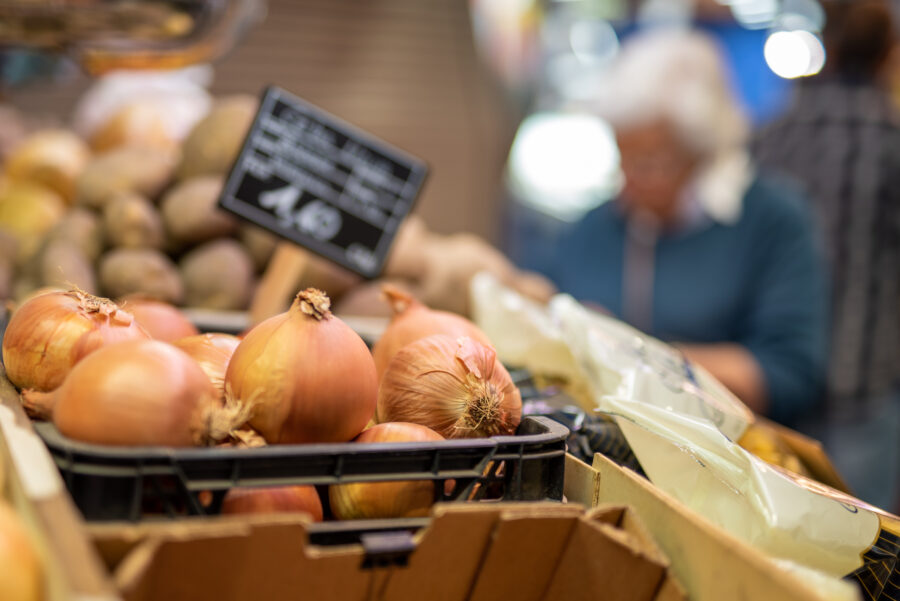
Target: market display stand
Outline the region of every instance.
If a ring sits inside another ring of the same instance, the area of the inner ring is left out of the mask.
[[[0,496],[6,496],[31,532],[43,564],[44,595],[45,601],[117,601],[119,597],[107,576],[102,564],[84,529],[79,515],[66,490],[58,471],[43,442],[34,432],[30,421],[22,410],[18,394],[5,377],[5,372],[0,365],[0,473],[5,473],[4,486],[0,486]]]

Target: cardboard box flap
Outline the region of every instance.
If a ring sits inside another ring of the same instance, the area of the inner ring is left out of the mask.
[[[518,601],[538,601],[544,598],[544,593],[551,580],[571,534],[582,513],[582,508],[562,505],[528,504],[520,508],[504,511],[494,533],[491,544],[471,596],[471,601],[494,601],[498,599],[514,599]]]
[[[664,557],[638,525],[630,509],[608,506],[588,513],[580,519],[544,597],[545,601],[560,599],[590,601],[608,599],[619,601],[654,601],[665,580],[668,565]]]

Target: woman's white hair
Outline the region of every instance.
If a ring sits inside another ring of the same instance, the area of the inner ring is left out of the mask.
[[[733,223],[740,217],[743,197],[755,174],[745,147],[749,132],[748,120],[732,92],[719,47],[711,38],[699,32],[682,28],[654,28],[634,35],[626,40],[605,81],[604,91],[596,100],[595,111],[618,131],[663,120],[671,125],[683,144],[702,158],[693,183],[695,194],[708,214],[722,223]]]
[[[718,46],[711,38],[697,31],[671,28],[654,28],[634,35],[626,39],[605,81],[604,90],[595,105],[596,112],[616,129],[648,124],[662,119],[672,125],[683,143],[689,148],[703,155],[715,154],[744,144],[748,134],[748,123],[731,90]]]

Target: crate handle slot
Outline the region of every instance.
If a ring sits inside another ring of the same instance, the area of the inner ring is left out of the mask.
[[[397,566],[404,567],[408,565],[409,555],[417,548],[411,533],[406,531],[397,532],[363,533],[360,538],[365,554],[362,564],[362,569],[371,569]]]

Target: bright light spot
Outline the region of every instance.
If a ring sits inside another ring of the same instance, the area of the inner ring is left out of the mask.
[[[735,19],[744,27],[756,29],[769,27],[773,22],[778,13],[779,9],[778,0],[732,0],[727,4],[730,4],[732,13]]]
[[[586,20],[575,22],[571,27],[569,37],[572,51],[579,60],[587,64],[604,63],[614,58],[619,48],[618,38],[612,26],[606,20]]]
[[[512,190],[522,202],[534,208],[563,220],[575,221],[587,211],[614,195],[619,185],[619,155],[612,130],[605,122],[590,114],[544,112],[534,114],[525,119],[519,128],[511,149],[508,164],[508,176]]]
[[[807,31],[778,31],[769,36],[764,46],[764,55],[767,63],[774,73],[783,78],[791,79],[815,74],[822,70],[825,62],[825,53],[821,41],[813,34]]]

